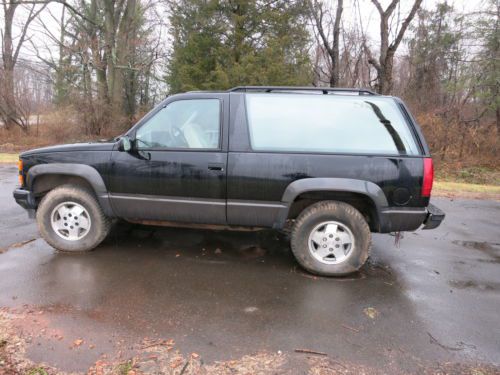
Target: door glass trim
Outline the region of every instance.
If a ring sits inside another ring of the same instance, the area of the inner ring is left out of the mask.
[[[149,121],[153,118],[162,110],[174,103],[182,101],[195,100],[218,100],[219,104],[219,127],[218,148],[184,148],[164,147],[160,147],[140,148],[140,151],[165,151],[198,152],[222,152],[223,140],[223,129],[224,113],[223,100],[218,97],[194,97],[192,98],[181,98],[172,101],[163,105],[159,106],[160,108],[152,114],[150,118],[142,124],[133,130],[132,134],[134,139],[136,138],[137,132],[141,128],[149,123]]]

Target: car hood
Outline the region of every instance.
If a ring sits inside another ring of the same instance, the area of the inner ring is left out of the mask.
[[[60,152],[90,151],[111,151],[116,142],[112,140],[108,140],[104,141],[101,141],[69,144],[57,145],[40,148],[29,150],[20,154],[20,157],[31,156],[31,155],[47,153]]]

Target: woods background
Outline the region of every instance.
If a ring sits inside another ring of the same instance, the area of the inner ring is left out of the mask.
[[[479,0],[474,10],[462,11],[451,1],[393,0],[134,0],[0,0],[1,63],[0,72],[0,152],[14,152],[41,145],[114,136],[121,133],[168,94],[191,90],[224,90],[237,85],[302,85],[370,88],[380,93],[400,96],[407,102],[422,127],[442,176],[487,183],[498,183],[498,139],[500,132],[500,0]],[[368,13],[371,26],[365,21]]]

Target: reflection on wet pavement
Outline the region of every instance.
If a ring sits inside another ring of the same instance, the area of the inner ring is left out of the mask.
[[[7,250],[0,257],[0,307],[26,315],[16,321],[20,331],[33,333],[33,338],[28,348],[28,356],[35,361],[43,361],[69,371],[85,371],[104,355],[119,352],[125,359],[145,340],[175,340],[176,348],[185,353],[199,353],[205,362],[228,360],[263,351],[293,353],[298,347],[327,353],[329,359],[382,369],[388,366],[402,370],[416,371],[424,363],[473,361],[498,364],[500,343],[498,312],[500,302],[499,241],[499,203],[440,199],[436,203],[447,212],[447,220],[438,230],[407,233],[398,248],[390,235],[375,235],[372,256],[360,273],[340,279],[318,277],[303,271],[294,260],[284,235],[271,231],[249,232],[217,232],[200,230],[150,227],[121,223],[116,226],[106,241],[95,251],[85,254],[58,254],[29,229],[24,235],[20,232],[3,245]],[[38,239],[13,247],[8,245],[31,239],[34,234]],[[0,221],[2,235],[7,224]],[[80,338],[83,343],[75,347],[74,342]],[[14,210],[10,205],[0,210]]]

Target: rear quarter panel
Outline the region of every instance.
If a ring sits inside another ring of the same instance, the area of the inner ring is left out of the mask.
[[[404,188],[410,192],[411,197],[405,207],[420,207],[426,205],[425,200],[420,197],[423,169],[422,159],[417,157],[397,157],[318,154],[270,153],[230,152],[228,163],[228,199],[264,201],[280,201],[287,186],[294,181],[303,178],[326,177],[349,178],[369,181],[378,185],[384,192],[390,206],[397,205],[394,200],[394,193],[397,188]]]

